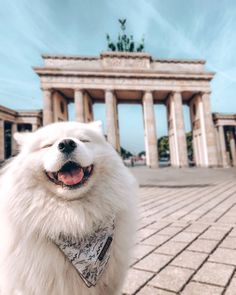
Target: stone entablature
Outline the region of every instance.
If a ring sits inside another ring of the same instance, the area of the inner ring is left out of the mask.
[[[126,90],[143,92],[144,90],[158,92],[167,92],[172,91],[194,93],[210,91],[210,82],[214,75],[212,72],[205,71],[204,66],[205,62],[201,60],[195,60],[153,59],[150,54],[144,53],[110,52],[104,52],[99,57],[77,56],[43,55],[44,63],[44,67],[35,67],[34,69],[40,77],[42,89],[71,89],[75,90],[77,88],[95,90],[103,90],[108,88],[112,88],[122,91]],[[160,98],[158,94],[154,93],[154,103],[164,99]],[[184,94],[184,102],[190,99],[191,95]],[[119,102],[122,102],[122,97],[119,97]],[[139,102],[143,103],[140,97]],[[104,102],[105,98],[100,98]]]
[[[13,110],[0,105],[0,120],[7,121],[12,123],[21,124],[19,123],[36,124],[39,128],[42,124],[42,110]]]
[[[223,126],[236,126],[236,114],[231,114],[217,113],[213,113],[213,119],[215,123],[216,126],[222,125]]]

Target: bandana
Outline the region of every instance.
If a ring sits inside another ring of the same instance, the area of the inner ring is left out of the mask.
[[[111,251],[111,244],[113,239],[115,226],[114,225],[114,220],[112,220],[107,226],[102,228],[98,228],[93,234],[80,240],[76,239],[76,238],[60,235],[58,239],[54,241],[56,244],[77,270],[80,276],[87,286],[88,287],[95,286],[104,271],[110,257]]]

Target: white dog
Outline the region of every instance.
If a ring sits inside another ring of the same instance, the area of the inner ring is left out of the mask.
[[[73,122],[65,122],[51,124],[32,133],[16,134],[15,137],[22,151],[7,165],[3,168],[0,184],[0,224],[1,228],[0,249],[0,285],[1,295],[116,295],[121,294],[123,281],[129,264],[130,250],[132,245],[135,228],[135,208],[137,189],[136,182],[124,165],[116,152],[101,134],[101,126],[96,122],[88,124]]]

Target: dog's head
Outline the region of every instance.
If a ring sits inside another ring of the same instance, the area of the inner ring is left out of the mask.
[[[86,192],[91,189],[96,182],[99,174],[104,170],[104,161],[109,161],[109,156],[114,156],[115,152],[111,146],[107,143],[102,133],[100,121],[86,124],[75,122],[61,122],[52,124],[42,128],[35,132],[26,134],[16,133],[15,138],[21,147],[21,158],[24,158],[24,162],[22,165],[26,167],[26,171],[24,171],[24,177],[28,177],[32,184],[34,182],[40,183],[52,193],[62,198],[69,200],[77,199],[83,197]]]
[[[101,131],[101,124],[97,122],[87,124],[75,122],[59,122],[43,127],[32,133],[16,133],[15,138],[20,146],[20,152],[2,171],[0,190],[0,195],[4,197],[4,202],[7,206],[6,211],[10,216],[10,220],[21,227],[23,232],[29,235],[33,232],[46,236],[55,237],[63,233],[69,235],[80,236],[88,234],[94,230],[94,226],[102,223],[106,224],[106,220],[114,217],[119,211],[132,209],[130,194],[133,195],[136,187],[134,178],[124,166],[122,161],[115,150],[106,140]]]

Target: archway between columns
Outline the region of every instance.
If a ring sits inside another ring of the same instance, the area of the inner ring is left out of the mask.
[[[146,156],[146,165],[152,168],[159,166],[157,144],[157,135],[156,130],[160,124],[160,119],[155,114],[155,104],[163,104],[167,106],[168,134],[169,139],[171,166],[178,167],[187,167],[189,163],[188,158],[184,117],[183,105],[187,103],[190,107],[193,135],[193,141],[194,159],[197,165],[201,167],[211,167],[216,165],[216,157],[214,141],[214,131],[212,119],[209,115],[209,93],[203,93],[182,92],[174,91],[130,90],[98,89],[79,89],[63,90],[64,89],[45,90],[45,107],[47,111],[44,114],[44,119],[47,119],[46,123],[54,122],[53,120],[67,120],[67,104],[70,102],[75,102],[75,120],[82,122],[89,122],[94,119],[93,110],[95,103],[105,103],[105,119],[103,120],[106,126],[107,139],[119,153],[120,151],[119,120],[118,104],[137,104],[142,105],[144,126],[144,136]],[[128,119],[132,121],[132,117],[127,114]]]

